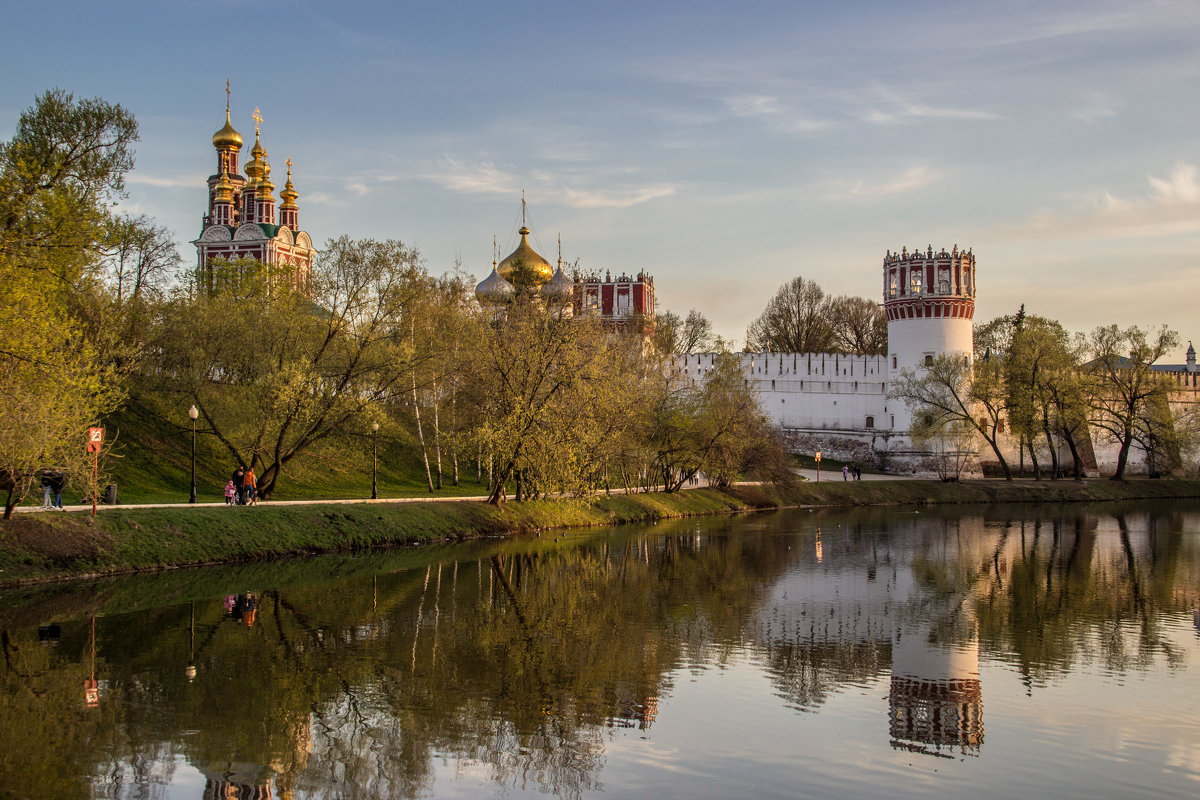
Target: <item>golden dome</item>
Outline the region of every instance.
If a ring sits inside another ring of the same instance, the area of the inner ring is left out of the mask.
[[[298,194],[294,189],[292,181],[291,169],[292,163],[290,158],[285,162],[287,165],[287,178],[284,189],[280,193],[280,198],[283,202],[280,208],[296,208],[295,200],[298,198]]]
[[[222,172],[220,180],[216,186],[215,201],[217,202],[232,203],[232,185],[229,180],[228,172]]]
[[[256,132],[256,140],[251,152],[252,160],[246,164],[245,170],[248,180],[248,188],[256,189],[260,180],[266,177],[269,172],[269,167],[266,163],[265,159],[267,153],[260,143],[259,135]]]
[[[229,110],[227,107],[227,115],[224,127],[214,134],[211,141],[216,149],[232,148],[240,150],[243,145],[243,138],[233,127],[231,123]]]
[[[513,278],[513,274],[518,264],[523,264],[526,269],[530,271],[534,285],[540,285],[549,280],[554,275],[554,270],[548,261],[535,251],[529,244],[527,238],[530,231],[527,227],[523,226],[519,229],[521,240],[516,249],[500,263],[496,270],[501,277],[510,282]]]

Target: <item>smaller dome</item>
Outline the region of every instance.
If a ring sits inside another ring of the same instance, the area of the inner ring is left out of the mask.
[[[232,185],[229,180],[228,172],[222,172],[220,179],[215,188],[215,202],[232,203]]]
[[[559,302],[568,302],[572,299],[574,283],[565,273],[560,265],[550,280],[541,286],[539,293],[546,299]]]
[[[493,304],[511,301],[515,295],[515,288],[507,281],[493,268],[489,276],[478,284],[475,291],[476,297],[481,304]]]
[[[232,148],[240,150],[243,145],[243,138],[233,127],[231,123],[229,110],[227,108],[227,115],[224,127],[214,134],[211,141],[216,149]]]

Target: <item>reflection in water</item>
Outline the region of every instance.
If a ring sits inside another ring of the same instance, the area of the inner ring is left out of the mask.
[[[977,640],[963,644],[943,645],[938,643],[928,627],[898,634],[893,645],[893,663],[889,697],[889,729],[893,747],[943,756],[943,748],[957,749],[962,754],[977,755],[983,742],[983,711]]]
[[[791,744],[795,728],[772,738],[777,751],[721,757],[739,735],[677,729],[679,685],[707,672],[764,675],[779,699],[723,708],[712,731],[752,730],[778,709],[785,720],[838,723],[852,697],[864,697],[861,736],[838,779],[864,775],[863,760],[885,762],[893,752],[951,757],[986,767],[981,680],[987,665],[1013,674],[1025,693],[1093,667],[1118,677],[1168,667],[1161,690],[1168,697],[1198,644],[1179,640],[1171,625],[1200,608],[1200,563],[1194,543],[1197,516],[1150,514],[994,517],[991,510],[973,515],[891,512],[786,513],[580,534],[561,544],[538,539],[287,563],[267,568],[197,571],[94,585],[92,594],[35,594],[0,606],[21,623],[2,622],[4,662],[0,682],[0,796],[155,797],[170,787],[194,786],[189,798],[412,797],[435,794],[448,779],[513,794],[549,792],[568,798],[604,792],[643,794],[673,786],[668,779],[623,785],[643,765],[670,752],[675,773],[764,782],[771,770],[806,757]],[[77,687],[94,678],[101,703],[88,709]],[[137,613],[104,613],[91,624],[96,598]],[[1011,702],[989,679],[989,714]],[[989,722],[989,742],[1003,741],[1007,712]],[[630,760],[631,741],[650,749]],[[795,714],[822,711],[836,701],[843,713]]]

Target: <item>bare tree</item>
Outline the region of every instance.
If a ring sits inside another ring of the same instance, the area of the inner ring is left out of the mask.
[[[783,285],[768,303],[764,311],[748,328],[746,347],[748,351],[792,352],[801,353],[831,352],[836,346],[836,339],[831,322],[830,302],[821,287],[814,282],[798,276]]]
[[[832,326],[838,351],[859,355],[881,355],[887,353],[887,315],[878,303],[868,298],[851,296],[840,296],[830,303],[829,309]]]

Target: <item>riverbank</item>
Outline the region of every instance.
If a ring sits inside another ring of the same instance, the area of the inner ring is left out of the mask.
[[[498,509],[479,502],[383,502],[243,507],[172,507],[106,510],[97,516],[49,512],[21,515],[0,523],[0,587],[34,581],[196,565],[272,559],[289,555],[323,553],[517,534],[550,529],[589,527],[790,506],[833,506],[1101,502],[1119,500],[1200,498],[1200,480],[1064,481],[971,481],[953,484],[926,481],[848,482],[836,480],[819,483],[801,482],[790,487],[738,486],[726,491],[700,489],[673,494],[656,493],[508,503]]]

